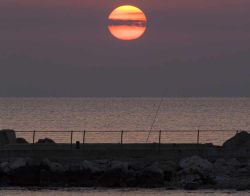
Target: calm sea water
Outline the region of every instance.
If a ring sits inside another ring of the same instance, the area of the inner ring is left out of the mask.
[[[159,98],[0,98],[0,129],[9,128],[21,131],[44,130],[54,131],[67,130],[107,131],[110,130],[149,130],[154,118],[155,113],[160,100]],[[186,132],[183,130],[211,130],[210,132],[200,132],[201,142],[207,142],[220,143],[234,134],[236,130],[250,130],[250,98],[165,98],[160,109],[159,114],[154,125],[153,130],[176,130],[176,133],[162,133],[162,142],[192,142],[196,141],[197,132]],[[120,139],[120,133],[108,133],[104,134],[98,133],[86,133],[86,142],[118,142]],[[124,142],[145,142],[148,133],[124,133]],[[69,142],[69,133],[53,133],[45,135],[59,141],[64,142]],[[150,139],[153,142],[158,140],[158,133],[152,133]],[[27,133],[19,133],[19,135],[25,137],[30,141],[31,135]],[[82,133],[74,134],[74,140],[81,140]],[[36,139],[45,136],[41,133],[36,133]],[[234,131],[214,132],[213,130],[232,130]]]
[[[250,192],[242,192],[220,191],[198,191],[194,192],[186,191],[177,191],[155,190],[90,190],[73,189],[69,190],[59,190],[55,191],[51,190],[45,190],[33,191],[23,190],[19,189],[21,190],[1,190],[0,192],[0,196],[7,196],[5,195],[12,196],[58,196],[56,195],[65,196],[154,196],[167,196],[165,195],[172,196],[249,196]]]

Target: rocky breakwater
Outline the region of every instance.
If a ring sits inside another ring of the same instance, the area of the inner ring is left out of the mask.
[[[250,190],[250,135],[246,132],[240,132],[224,143],[217,153],[212,159],[205,154],[200,153],[194,156],[186,157],[182,157],[174,161],[165,156],[160,159],[134,159],[130,158],[129,161],[109,159],[99,160],[83,160],[62,162],[45,158],[41,159],[23,158],[12,159],[8,160],[4,159],[0,162],[0,186],[18,186],[25,187],[29,186],[52,187],[134,187],[153,188],[162,187],[170,189],[205,189],[209,188],[216,189],[225,189]]]
[[[171,189],[200,189],[204,188],[223,189],[232,189],[243,190],[250,189],[250,161],[241,161],[234,158],[228,160],[222,159],[218,159],[214,163],[198,156],[194,156],[183,159],[177,163],[169,161],[159,163],[157,162],[132,162],[101,160],[79,162],[79,163],[64,164],[57,162],[51,162],[48,158],[38,162],[28,158],[23,158],[0,163],[0,186],[20,186],[24,187],[29,186],[52,187],[137,187],[150,188],[163,187]]]
[[[54,187],[66,187],[64,186],[73,187],[71,186],[78,187],[162,187],[164,184],[164,172],[157,163],[146,163],[142,162],[130,163],[126,162],[102,160],[90,161],[85,161],[77,163],[68,164],[64,164],[56,162],[51,162],[48,158],[38,162],[28,158],[20,158],[12,161],[2,162],[0,165],[0,186],[31,186]]]

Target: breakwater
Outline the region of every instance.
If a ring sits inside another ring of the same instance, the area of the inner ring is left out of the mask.
[[[250,184],[249,180],[250,176],[250,135],[246,132],[240,132],[220,146],[215,146],[211,144],[134,144],[127,145],[113,144],[94,144],[75,146],[71,146],[64,144],[47,143],[27,144],[12,144],[4,145],[0,147],[1,154],[0,159],[0,186],[29,186],[52,187],[143,187],[147,188],[164,187],[170,189],[199,189],[204,188],[225,189],[234,189],[241,190],[250,189]]]
[[[21,158],[9,161],[5,161],[0,163],[0,184],[2,187],[11,186],[19,186],[28,187],[32,186],[47,187],[110,187],[114,188],[123,187],[134,187],[153,188],[164,187],[170,189],[205,189],[209,188],[218,189],[232,189],[243,190],[250,189],[250,184],[249,180],[250,174],[250,165],[249,161],[240,161],[234,158],[228,159],[218,159],[212,162],[198,156],[193,156],[181,160],[177,163],[172,161],[164,161],[160,162],[148,161],[128,161],[106,160],[97,160],[66,163],[51,161],[47,158],[40,161],[28,158]]]

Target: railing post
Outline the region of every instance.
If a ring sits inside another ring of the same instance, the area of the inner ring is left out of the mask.
[[[34,129],[33,134],[33,145],[35,142],[35,135],[36,131]]]
[[[160,129],[159,134],[159,140],[158,151],[162,150],[161,149],[161,135],[162,131]]]
[[[85,139],[86,131],[84,129],[83,136],[83,144],[85,144]]]
[[[159,146],[161,143],[161,135],[162,131],[160,129],[159,134]]]
[[[71,147],[72,149],[73,141],[73,131],[71,131],[71,140],[70,138]]]
[[[197,144],[199,144],[200,138],[200,130],[198,130],[197,135]]]
[[[122,129],[121,134],[121,142],[119,143],[123,144],[123,135],[124,131]]]

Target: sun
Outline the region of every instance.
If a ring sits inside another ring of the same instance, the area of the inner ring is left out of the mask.
[[[146,30],[147,19],[145,15],[142,10],[134,6],[130,5],[124,5],[117,8],[112,11],[108,18],[109,19],[109,23],[108,28],[110,32],[115,38],[126,41],[133,40],[140,38],[144,33]]]

